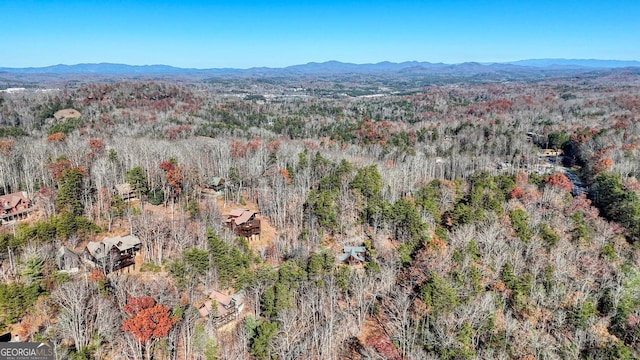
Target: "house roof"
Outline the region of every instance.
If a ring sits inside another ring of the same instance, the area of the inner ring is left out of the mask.
[[[213,290],[209,296],[210,300],[214,300],[220,304],[228,305],[231,302],[232,298],[231,296],[227,295],[215,290]]]
[[[228,215],[229,217],[233,217],[235,218],[240,216],[245,212],[250,211],[247,209],[233,209]]]
[[[59,268],[63,268],[64,264],[72,264],[76,266],[80,264],[80,257],[74,252],[70,250],[65,246],[61,246],[58,250],[56,254],[56,261]]]
[[[200,314],[205,317],[212,313],[213,301],[211,300],[207,300],[199,310]],[[231,310],[225,308],[221,303],[217,302],[216,311],[216,315],[219,316],[224,316],[231,312]]]
[[[225,179],[220,177],[210,177],[206,180],[206,184],[210,186],[219,186],[224,184],[225,183]]]
[[[244,213],[235,219],[234,220],[234,221],[236,225],[240,225],[246,223],[249,219],[255,215],[255,213],[250,211],[245,211]]]
[[[98,259],[102,258],[106,256],[105,245],[103,242],[89,242],[86,247],[86,248],[89,252],[94,258]]]
[[[127,250],[141,244],[141,242],[138,237],[130,234],[122,237],[105,238],[102,242],[108,246],[115,246],[121,251]]]
[[[64,256],[69,256],[71,257],[79,260],[79,256],[77,254],[66,247],[65,246],[61,246],[58,250],[56,254],[56,258],[58,259],[63,257]]]
[[[362,246],[355,247],[349,246],[345,246],[343,249],[343,254],[340,255],[339,258],[340,261],[345,261],[351,257],[357,260],[361,261],[365,261],[364,254],[366,252],[366,248]]]
[[[0,207],[6,210],[9,209],[13,208],[19,204],[20,200],[28,201],[26,192],[16,192],[14,193],[8,194],[0,196]]]
[[[232,220],[236,225],[240,225],[246,223],[252,217],[257,213],[253,211],[246,209],[234,209],[226,216],[228,216],[226,220],[224,221],[229,224]]]
[[[199,310],[200,314],[203,316],[207,316],[212,312],[213,302],[215,300],[217,305],[216,310],[217,316],[223,316],[229,313],[234,310],[229,308],[232,302],[238,303],[238,299],[237,294],[232,296],[224,294],[215,290],[210,293],[209,298],[211,300],[207,300]]]
[[[133,192],[133,187],[131,184],[127,183],[123,183],[121,184],[116,184],[114,187],[118,193],[118,194],[123,195],[127,195]]]
[[[139,239],[133,235],[128,235],[121,237],[106,238],[99,242],[89,242],[86,247],[89,252],[94,258],[99,259],[105,257],[110,250],[115,247],[120,251],[124,251],[133,248],[141,243]]]
[[[212,301],[209,300],[204,303],[203,306],[198,309],[199,313],[204,317],[208,316],[211,312],[212,308]]]

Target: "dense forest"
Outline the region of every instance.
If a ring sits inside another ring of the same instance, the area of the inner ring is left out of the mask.
[[[0,220],[0,328],[23,341],[50,341],[59,359],[551,359],[562,358],[631,359],[640,357],[640,75],[617,72],[510,82],[456,81],[434,84],[378,78],[311,79],[299,78],[212,79],[179,82],[163,80],[73,81],[60,88],[0,92],[0,196],[25,191],[29,201],[28,217]],[[111,271],[84,261],[73,272],[61,268],[59,250],[62,246],[84,259],[88,243],[132,233],[141,241],[134,265]],[[219,323],[221,306],[214,299],[211,314],[203,315],[201,308],[213,290],[226,295],[242,294],[243,308],[231,322]],[[259,236],[240,236],[226,226],[227,215],[236,208],[255,211],[262,227]],[[208,187],[212,178],[224,178],[224,187],[211,192]],[[131,187],[127,197],[115,190],[123,183]],[[344,262],[346,247],[358,253]]]

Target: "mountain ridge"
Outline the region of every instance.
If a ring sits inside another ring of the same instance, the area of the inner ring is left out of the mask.
[[[474,74],[524,72],[539,72],[565,70],[585,71],[603,69],[640,68],[640,61],[583,59],[528,59],[509,62],[494,62],[490,63],[468,62],[453,64],[414,61],[396,62],[384,61],[376,63],[366,63],[360,64],[336,61],[314,62],[283,67],[221,68],[184,68],[161,64],[143,65],[133,65],[114,63],[83,63],[71,65],[61,64],[42,67],[28,67],[20,68],[0,67],[0,73],[27,74],[57,74],[61,75],[80,74],[111,75],[176,75],[185,74],[259,76],[273,76],[277,75],[292,76],[317,75],[322,74],[334,75],[343,74],[364,74],[407,73],[439,75],[460,74]]]

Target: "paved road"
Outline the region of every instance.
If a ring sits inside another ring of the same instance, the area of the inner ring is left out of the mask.
[[[557,171],[562,171],[573,184],[572,193],[573,196],[576,196],[587,193],[587,188],[583,184],[578,176],[568,168],[561,165],[562,163],[562,156],[558,157],[551,157],[547,158],[547,162],[555,166]]]
[[[586,189],[577,175],[570,170],[566,168],[562,168],[564,169],[564,173],[567,177],[572,183],[573,184],[572,193],[573,196],[576,196],[587,193],[587,189]]]

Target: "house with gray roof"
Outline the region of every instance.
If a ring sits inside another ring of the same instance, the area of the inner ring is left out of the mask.
[[[350,265],[354,265],[359,264],[366,261],[366,255],[367,249],[363,246],[343,246],[343,252],[338,258],[340,262],[347,263]]]
[[[85,254],[90,261],[98,268],[102,269],[106,272],[114,271],[131,265],[135,265],[135,255],[141,248],[141,242],[139,238],[131,234],[121,237],[119,236],[110,238],[106,238],[99,242],[89,242],[85,249]]]
[[[60,271],[73,272],[78,272],[81,262],[79,255],[62,245],[58,250],[56,254],[56,262],[57,266]]]

